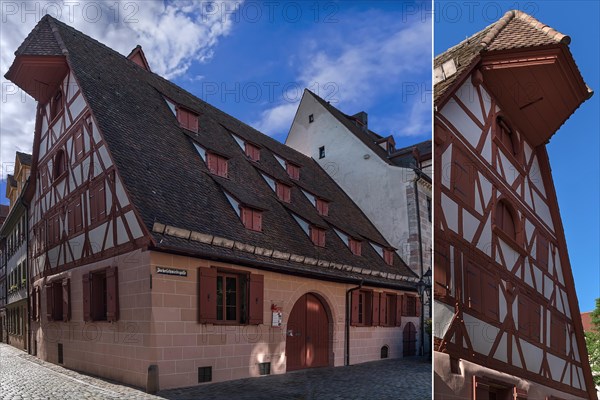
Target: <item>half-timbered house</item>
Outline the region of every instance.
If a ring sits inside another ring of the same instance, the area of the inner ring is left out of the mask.
[[[435,216],[434,220],[435,276],[434,337],[435,397],[439,399],[597,399],[587,355],[576,294],[546,146],[552,136],[578,107],[592,95],[579,72],[569,48],[570,38],[519,11],[509,11],[498,21],[435,58],[434,114]]]
[[[403,355],[403,337],[413,338],[418,326],[418,302],[415,290],[416,277],[354,203],[313,160],[247,126],[150,71],[140,47],[126,57],[47,15],[22,43],[6,76],[38,101],[31,183],[36,186],[30,209],[32,300],[32,344],[41,358],[79,370],[154,390],[323,366],[335,366]]]
[[[5,294],[6,342],[18,348],[29,351],[28,332],[29,328],[28,303],[28,286],[27,227],[28,211],[27,207],[28,183],[31,165],[31,155],[17,152],[15,159],[13,174],[7,175],[6,196],[9,200],[9,211],[0,229],[0,240],[2,251],[2,269],[6,272],[4,292]]]

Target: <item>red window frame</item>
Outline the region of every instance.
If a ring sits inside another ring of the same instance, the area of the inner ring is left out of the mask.
[[[351,251],[354,255],[361,256],[362,243],[361,241],[350,238],[349,241],[349,247]]]
[[[73,147],[76,161],[81,161],[84,157],[85,153],[84,142],[84,131],[82,126],[81,125],[75,132],[73,136]]]
[[[280,200],[284,202],[289,203],[291,202],[291,186],[284,184],[280,182],[276,182],[276,192],[277,196]]]
[[[74,199],[71,200],[67,208],[68,222],[68,234],[71,235],[75,234],[79,232],[83,229],[83,225],[82,204],[81,199],[78,194]]]
[[[180,107],[176,107],[176,112],[177,118],[179,123],[182,128],[192,131],[196,133],[198,132],[198,115],[190,111]]]
[[[316,198],[316,208],[319,214],[323,216],[328,216],[329,204],[329,202],[325,200],[318,198]]]
[[[556,312],[552,310],[551,315],[551,333],[550,331],[551,348],[557,352],[562,355],[566,355],[566,343],[567,337],[566,332],[567,328],[565,319]]]
[[[50,122],[53,122],[62,111],[64,107],[64,97],[62,91],[63,90],[59,88],[59,89],[55,95],[51,98],[50,109]]]
[[[207,166],[209,170],[212,174],[220,176],[226,178],[228,177],[228,160],[224,157],[214,153],[208,152],[206,153],[207,161]]]
[[[451,169],[451,186],[452,192],[466,204],[471,207],[474,207],[475,191],[475,173],[472,164],[464,153],[460,149],[456,148],[452,152],[453,159]]]
[[[286,171],[291,179],[298,180],[300,179],[300,167],[297,165],[290,162],[286,161]]]
[[[90,217],[90,223],[93,224],[97,222],[102,221],[106,216],[106,204],[105,187],[105,183],[103,179],[100,179],[99,181],[91,185],[89,191]]]
[[[246,228],[255,231],[262,232],[262,211],[254,209],[248,207],[240,206],[240,215],[242,222]]]
[[[55,155],[53,159],[53,179],[55,182],[62,178],[66,174],[67,168],[67,159],[66,154],[63,149],[59,149]]]
[[[253,161],[259,161],[260,159],[260,149],[256,146],[248,142],[245,142],[245,155]]]
[[[549,243],[547,239],[542,235],[538,233],[536,243],[536,259],[538,266],[542,267],[544,270],[548,270],[548,266],[549,256],[548,258],[549,250]]]
[[[387,265],[393,265],[393,250],[389,249],[383,249],[383,256],[384,260]]]
[[[325,247],[325,230],[321,228],[311,225],[309,229],[310,237],[314,245],[321,247]]]

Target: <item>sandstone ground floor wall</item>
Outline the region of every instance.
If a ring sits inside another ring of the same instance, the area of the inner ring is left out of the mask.
[[[585,398],[573,396],[571,393],[565,393],[556,389],[498,371],[464,360],[459,360],[458,369],[459,373],[452,373],[449,354],[438,352],[434,352],[434,400],[475,399],[473,392],[473,377],[483,377],[497,381],[513,385],[526,394],[527,400],[544,400],[554,396],[555,398],[579,400]]]
[[[29,328],[28,324],[27,309],[27,298],[19,301],[6,305],[6,321],[5,323],[7,328],[5,342],[13,346],[22,350],[27,351],[27,333]]]
[[[289,337],[288,323],[291,311],[303,296],[309,294],[319,301],[326,315],[326,344],[325,365],[340,366],[345,364],[346,294],[353,285],[287,275],[234,265],[152,251],[136,251],[119,257],[83,266],[36,280],[33,287],[40,289],[39,319],[32,321],[31,340],[33,353],[42,359],[76,370],[143,388],[155,382],[160,389],[197,385],[199,381],[199,368],[210,367],[212,382],[258,376],[267,362],[270,374],[282,374],[288,370],[289,349],[285,347]],[[242,273],[262,276],[263,290],[262,323],[200,323],[199,318],[199,271],[217,268],[233,273]],[[408,323],[416,326],[418,341],[419,317],[403,317],[401,326],[374,326],[350,327],[350,364],[381,359],[382,347],[387,347],[387,357],[403,357],[403,331]],[[83,276],[110,266],[118,268],[119,319],[115,322],[97,321],[84,321]],[[49,320],[47,315],[46,284],[68,279],[70,288],[70,318],[67,322]],[[273,326],[273,310],[282,315],[281,325]],[[383,289],[364,287],[382,293]],[[402,293],[387,289],[387,293]],[[164,273],[167,268],[173,273]]]

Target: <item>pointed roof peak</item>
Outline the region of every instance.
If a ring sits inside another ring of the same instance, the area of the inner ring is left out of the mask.
[[[150,72],[152,72],[144,52],[141,45],[137,44],[135,48],[131,51],[127,58],[135,63],[144,69]]]

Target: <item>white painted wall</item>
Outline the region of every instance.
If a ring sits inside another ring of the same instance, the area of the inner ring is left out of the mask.
[[[396,247],[401,257],[407,262],[410,251],[409,244],[409,227],[406,190],[416,176],[411,169],[391,166],[384,161],[343,125],[309,94],[305,93],[298,109],[286,141],[287,145],[316,160],[363,211],[392,246]],[[320,146],[325,146],[325,157],[319,160],[319,150]],[[314,122],[309,123],[309,114],[314,115]],[[419,265],[410,265],[414,270],[418,271]],[[426,213],[427,209],[420,212]]]

